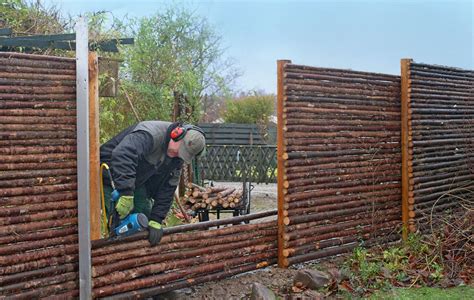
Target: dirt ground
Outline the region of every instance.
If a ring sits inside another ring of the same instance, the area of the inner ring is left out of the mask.
[[[276,295],[283,299],[319,299],[324,296],[315,291],[309,290],[299,293],[293,293],[291,289],[293,284],[293,279],[297,271],[302,268],[310,268],[324,271],[335,268],[342,262],[340,257],[329,260],[325,260],[318,263],[312,262],[293,266],[288,269],[281,269],[275,266],[271,266],[264,269],[254,271],[242,274],[219,281],[205,283],[188,288],[174,291],[156,298],[162,300],[171,300],[198,299],[202,300],[219,299],[249,299],[251,292],[252,284],[256,282],[261,284],[274,291]]]

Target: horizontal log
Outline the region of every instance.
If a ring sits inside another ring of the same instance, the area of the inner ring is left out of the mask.
[[[444,87],[453,87],[464,88],[468,88],[473,85],[472,84],[469,80],[459,79],[450,79],[440,78],[435,76],[429,77],[431,76],[425,76],[418,74],[410,74],[410,80],[412,84],[414,84],[424,86],[430,86],[430,84],[439,86]]]
[[[269,210],[261,212],[255,213],[242,216],[230,218],[196,223],[177,226],[172,227],[164,229],[164,234],[166,235],[196,230],[206,229],[223,225],[234,224],[238,224],[241,222],[253,220],[271,216],[277,215],[277,210]],[[112,245],[118,243],[122,243],[146,239],[147,237],[147,233],[140,233],[133,236],[125,238],[118,240],[96,240],[92,242],[92,250],[107,245]]]
[[[14,234],[0,237],[0,245],[36,241],[58,237],[61,237],[69,235],[76,235],[78,229],[77,224],[73,224],[68,226],[62,226],[58,228],[45,228],[49,230],[46,230],[38,232],[25,233],[21,234]]]
[[[359,173],[339,174],[331,175],[327,174],[323,178],[322,176],[314,177],[314,175],[320,175],[318,174],[307,174],[306,179],[302,178],[286,180],[282,183],[285,188],[292,188],[306,186],[314,186],[318,184],[325,183],[334,183],[342,181],[346,182],[353,181],[370,178],[371,179],[377,178],[377,180],[382,180],[382,178],[386,178],[388,176],[401,176],[400,170],[393,170],[393,166],[392,168],[384,170],[380,170],[373,168],[364,173]]]
[[[355,178],[341,181],[326,183],[304,184],[299,186],[291,187],[291,184],[288,189],[283,191],[284,195],[289,194],[304,192],[309,192],[319,190],[325,193],[332,189],[339,189],[349,187],[359,186],[364,185],[372,185],[385,183],[398,182],[401,180],[401,174],[384,174],[386,175],[374,176],[366,176],[363,178]]]
[[[225,260],[227,258],[250,256],[255,253],[259,253],[271,250],[277,247],[277,243],[275,239],[274,241],[269,243],[238,248],[228,251],[220,252],[209,254],[205,254],[201,256],[188,258],[170,260],[161,262],[162,263],[149,264],[135,268],[115,272],[107,274],[107,275],[94,278],[93,282],[95,291],[98,288],[103,287],[112,283],[116,285],[141,277],[145,276],[169,271],[178,269],[187,268],[198,265],[207,264],[212,262]]]
[[[148,287],[152,287],[171,282],[176,280],[201,274],[206,274],[227,269],[252,262],[256,263],[259,262],[266,262],[267,259],[274,258],[276,255],[276,250],[262,253],[257,253],[250,256],[238,257],[218,261],[208,258],[209,263],[196,266],[189,267],[178,271],[167,273],[150,276],[143,278],[129,280],[120,284],[113,284],[103,287],[93,289],[93,297],[103,297],[127,291],[135,290]]]
[[[0,163],[25,163],[32,162],[41,163],[47,161],[61,160],[76,159],[78,155],[74,152],[70,153],[59,153],[37,154],[32,154],[22,155],[18,154],[10,155],[0,155]]]
[[[452,96],[461,97],[465,97],[467,101],[473,95],[469,93],[467,89],[454,91],[452,90],[436,88],[424,87],[412,87],[408,89],[410,93],[419,94],[423,94],[428,96],[435,95]]]
[[[41,75],[45,74],[68,75],[75,75],[76,71],[72,69],[70,70],[59,69],[51,68],[25,67],[23,66],[5,65],[1,65],[0,63],[0,72],[15,73],[20,73],[37,74]]]
[[[430,194],[424,195],[416,195],[415,202],[416,203],[427,202],[425,201],[433,200],[444,197],[452,197],[461,192],[466,191],[465,188],[462,188],[458,186],[454,187],[452,187],[448,189],[437,192],[431,192]]]
[[[368,110],[376,108],[379,109],[389,108],[394,111],[400,111],[400,102],[395,100],[379,98],[377,99],[368,98],[367,96],[360,97],[359,95],[352,95],[339,97],[339,95],[333,95],[329,94],[323,95],[319,94],[307,95],[293,95],[285,95],[283,99],[285,105],[295,102],[300,102],[308,104],[315,104],[334,105],[346,105],[353,106],[360,105],[368,108]]]
[[[327,145],[334,146],[339,145],[343,145],[347,146],[351,145],[355,148],[364,149],[376,149],[381,145],[400,145],[400,139],[398,136],[394,136],[385,138],[366,137],[360,138],[351,138],[338,136],[321,138],[307,137],[304,138],[298,137],[285,136],[284,144],[285,146],[298,145],[318,145],[322,146]]]
[[[459,166],[460,166],[460,168],[465,165],[466,161],[462,160],[454,160],[456,161],[445,162],[435,163],[431,163],[424,165],[416,165],[412,167],[413,171],[414,172],[432,170],[434,170],[448,167]]]
[[[411,71],[410,69],[410,74],[421,76],[428,79],[429,78],[434,78],[438,80],[440,79],[444,79],[448,81],[449,82],[451,82],[451,80],[458,80],[469,83],[473,81],[471,78],[463,76],[459,76],[455,75],[447,74],[442,73],[442,74],[436,72],[424,70],[425,69],[412,69]]]
[[[318,112],[314,111],[302,111],[294,110],[296,111],[286,112],[283,113],[283,120],[287,121],[294,120],[303,119],[328,120],[332,122],[335,118],[333,117],[337,116],[337,118],[340,122],[351,121],[363,121],[384,122],[388,122],[399,121],[399,116],[394,116],[382,114],[368,114],[364,113],[355,115],[351,113],[340,111],[342,112],[330,112],[322,111]]]
[[[30,271],[22,272],[4,276],[0,276],[0,286],[4,286],[8,284],[13,284],[17,282],[26,281],[32,279],[61,274],[69,272],[77,271],[78,267],[78,263],[65,263],[67,264],[55,265],[51,266]]]
[[[286,257],[305,254],[327,248],[368,239],[372,236],[380,236],[385,235],[388,233],[392,233],[397,230],[395,227],[401,223],[398,219],[398,221],[359,228],[346,230],[339,230],[314,237],[314,240],[309,241],[310,244],[305,244],[293,248],[285,249],[282,254]]]
[[[77,189],[77,183],[70,183],[66,184],[63,184],[43,186],[31,187],[25,187],[7,188],[0,190],[0,197],[18,196],[25,195],[31,195],[29,196],[40,194],[60,192],[66,191],[73,190]]]
[[[461,82],[451,81],[440,81],[433,78],[433,80],[425,80],[425,78],[424,77],[412,75],[410,78],[411,82],[410,86],[415,87],[419,87],[432,88],[444,90],[468,90],[472,85]]]
[[[4,295],[10,295],[21,294],[26,292],[26,290],[32,289],[36,290],[37,288],[41,288],[45,286],[59,284],[68,281],[75,280],[79,277],[77,272],[67,272],[69,273],[60,274],[53,276],[49,277],[45,277],[37,279],[31,279],[25,282],[21,282],[13,284],[8,286],[0,287],[0,293]]]
[[[37,138],[14,140],[0,140],[0,147],[5,147],[28,146],[44,146],[61,145],[65,146],[66,145],[76,145],[77,141],[76,137],[72,137],[74,138],[63,138],[59,139],[55,138],[47,138],[43,139],[43,138],[39,139]]]
[[[343,114],[360,115],[371,116],[378,115],[382,115],[385,117],[390,116],[397,117],[401,116],[399,112],[390,112],[386,111],[382,112],[378,111],[371,111],[352,109],[331,109],[311,107],[285,107],[282,111],[288,114],[295,113],[314,113],[337,114]]]
[[[39,59],[24,58],[8,57],[9,58],[0,57],[0,65],[21,66],[25,67],[38,68],[50,68],[66,70],[76,70],[76,65],[73,61],[69,60],[65,61],[66,60],[60,61],[57,60]]]
[[[32,139],[40,139],[47,138],[60,139],[67,138],[71,139],[76,138],[76,132],[68,131],[19,131],[15,132],[0,132],[0,138],[3,139],[9,140]]]
[[[388,222],[392,222],[392,228],[401,225],[401,222],[398,214],[384,214],[380,216],[374,215],[370,218],[351,220],[347,222],[342,222],[331,224],[323,224],[315,227],[311,227],[301,230],[289,232],[284,234],[284,239],[286,248],[292,248],[318,241],[346,235],[344,234],[331,237],[322,237],[323,234],[336,234],[348,229],[361,229],[357,227],[367,226],[370,229],[375,230],[375,225],[383,225],[381,228]]]
[[[472,172],[466,164],[464,168],[456,167],[426,171],[422,172],[413,173],[414,178],[409,181],[411,185],[419,185],[424,186],[425,184],[429,184],[436,181],[455,177],[456,176],[460,176],[465,175],[472,174]]]
[[[317,197],[298,201],[286,203],[284,205],[284,210],[295,210],[313,207],[321,205],[336,203],[342,203],[359,199],[369,201],[369,199],[375,199],[382,198],[388,201],[396,201],[401,199],[401,191],[397,188],[390,189],[386,189],[372,192],[367,192],[355,194],[341,195],[332,196],[328,197]]]
[[[398,134],[393,132],[388,131],[384,132],[364,131],[350,131],[328,132],[309,132],[303,128],[298,129],[300,130],[290,131],[285,131],[285,138],[336,138],[334,137],[343,138],[385,138],[398,137]],[[384,142],[383,140],[379,142]]]
[[[341,93],[348,94],[347,91],[360,91],[367,94],[372,95],[379,93],[383,93],[394,94],[398,95],[400,93],[399,88],[395,83],[390,86],[384,85],[373,85],[354,83],[348,83],[337,81],[327,81],[315,80],[311,78],[298,79],[288,78],[285,73],[284,87],[288,89],[299,90],[301,89],[306,90],[313,90],[319,88],[328,88],[333,89],[332,93],[336,94]],[[355,95],[360,93],[354,92]]]
[[[42,249],[48,247],[60,245],[76,244],[78,241],[77,235],[67,235],[67,236],[51,238],[52,239],[46,239],[35,241],[30,241],[23,243],[18,243],[0,247],[0,255],[11,255],[15,253]]]
[[[62,184],[73,183],[77,182],[77,176],[73,175],[74,176],[65,176],[43,177],[31,178],[27,179],[23,179],[3,180],[0,184],[0,188],[17,188],[27,186],[31,187],[36,186],[42,186]]]
[[[275,241],[274,235],[265,237],[225,244],[204,248],[198,248],[190,250],[185,250],[169,252],[158,255],[148,255],[141,257],[135,257],[118,261],[104,265],[94,266],[93,265],[92,272],[93,277],[103,276],[103,275],[122,270],[126,270],[144,265],[160,263],[165,261],[189,258],[200,256],[206,254],[211,254],[228,251],[234,249],[238,249],[254,245],[260,245]]]
[[[76,168],[77,164],[77,160],[69,160],[71,161],[51,162],[44,162],[40,164],[36,163],[22,163],[4,164],[0,164],[0,171],[10,171],[14,172],[17,171],[19,172],[23,170],[29,170],[38,171],[42,170],[61,169]]]
[[[311,80],[324,81],[341,82],[353,84],[364,84],[373,86],[390,87],[396,89],[400,87],[400,82],[392,81],[385,81],[377,79],[371,79],[333,75],[320,74],[314,73],[295,72],[289,71],[284,72],[284,79],[290,79]],[[341,74],[340,72],[335,74]]]
[[[194,248],[204,248],[212,246],[225,244],[250,239],[254,239],[258,237],[272,236],[276,239],[277,228],[269,228],[251,232],[245,232],[241,234],[237,234],[225,236],[221,236],[217,235],[212,238],[195,240],[190,240],[179,242],[167,242],[165,239],[158,249],[148,250],[150,249],[149,244],[144,246],[146,250],[139,250],[135,251],[132,249],[138,249],[134,246],[130,247],[126,245],[119,245],[123,247],[115,247],[115,253],[109,254],[106,256],[102,254],[110,251],[111,249],[104,250],[99,252],[102,256],[95,257],[96,253],[93,253],[93,266],[107,264],[119,261],[130,257],[131,256],[126,254],[129,252],[137,255],[137,257],[148,255],[150,253],[156,253],[159,248],[162,251],[173,251]]]
[[[457,74],[461,76],[466,76],[473,79],[474,81],[474,71],[470,70],[467,70],[455,67],[446,66],[440,65],[436,65],[420,63],[416,63],[412,62],[410,65],[410,70],[419,70],[427,72],[429,71],[443,74],[447,73],[448,74],[453,74],[451,73]]]
[[[284,210],[283,215],[290,218],[290,219],[295,216],[303,215],[320,212],[329,211],[340,209],[352,208],[370,205],[374,204],[387,203],[397,203],[397,200],[399,200],[399,195],[393,195],[389,196],[369,199],[359,199],[352,201],[339,202],[335,202],[328,204],[319,204],[314,206],[288,210]]]
[[[45,177],[57,176],[66,175],[76,175],[77,171],[74,167],[69,169],[53,169],[41,170],[19,171],[3,171],[0,175],[0,180],[18,179],[31,178],[37,178],[42,176]]]
[[[312,118],[310,114],[310,116],[297,118],[292,118],[284,120],[284,125],[297,125],[320,126],[347,126],[364,128],[366,127],[370,128],[372,126],[387,128],[400,128],[400,121],[396,120],[362,120],[358,119],[352,120],[349,119],[345,120],[334,119],[329,123],[325,120],[314,119],[314,115]]]
[[[393,149],[381,149],[374,148],[370,149],[352,149],[337,151],[318,151],[296,152],[288,152],[283,154],[283,159],[288,160],[320,158],[345,157],[349,157],[353,155],[368,155],[377,153],[378,154],[396,154],[399,152],[397,148]]]
[[[320,212],[313,214],[304,215],[289,217],[285,217],[282,222],[286,225],[301,223],[305,222],[316,221],[320,220],[327,219],[338,216],[362,213],[370,211],[387,211],[387,213],[399,211],[399,208],[393,208],[393,203],[389,203],[387,204],[383,204],[359,207],[352,208],[346,209],[340,209],[336,211]]]
[[[60,87],[71,86],[76,86],[75,79],[59,80],[54,78],[54,77],[49,80],[45,80],[44,78],[20,78],[12,76],[13,74],[9,73],[10,76],[3,76],[0,73],[0,86],[22,86],[45,87],[54,87],[56,86]]]
[[[55,125],[63,124],[71,126],[75,126],[76,120],[76,116],[66,116],[57,114],[57,116],[48,117],[46,116],[40,117],[36,117],[20,116],[22,117],[14,116],[3,116],[0,119],[0,124],[18,124],[23,125],[28,124],[26,125],[33,124],[37,125],[40,124],[51,124],[51,126]],[[55,129],[54,127],[51,127],[50,130]]]
[[[298,263],[317,259],[329,256],[332,256],[352,251],[354,248],[360,245],[357,243],[350,243],[352,244],[347,244],[336,247],[327,248],[322,250],[301,255],[291,257],[283,260],[284,265],[287,266]],[[383,238],[376,239],[372,239],[365,242],[364,244],[365,248],[378,243],[385,243],[397,240],[400,238],[399,234],[395,234],[393,235],[387,236]]]
[[[3,226],[15,224],[22,224],[28,222],[33,222],[45,220],[50,220],[70,217],[77,216],[77,209],[64,209],[60,210],[52,210],[44,212],[39,212],[32,214],[25,215],[19,216],[4,217],[0,218],[0,225]]]
[[[348,162],[338,162],[314,165],[308,165],[286,166],[286,173],[287,178],[299,177],[303,174],[309,174],[325,176],[327,175],[345,173],[357,173],[357,170],[362,170],[359,172],[366,172],[363,170],[384,170],[385,168],[392,169],[393,167],[398,165],[401,160],[380,159],[376,160],[371,160]]]
[[[34,96],[42,94],[71,94],[75,95],[76,91],[76,86],[66,86],[46,87],[42,87],[20,86],[8,86],[0,85],[0,94],[21,94],[34,95]]]
[[[154,296],[158,294],[191,286],[207,282],[220,280],[227,277],[263,268],[276,263],[276,259],[270,257],[270,259],[256,263],[245,264],[235,267],[230,267],[222,271],[202,276],[199,274],[194,276],[190,279],[178,281],[157,286],[152,286],[148,288],[132,291],[127,293],[117,294],[112,297],[115,299],[129,299],[133,298],[137,299],[141,299]]]
[[[62,209],[71,209],[77,207],[77,201],[59,201],[36,204],[30,204],[19,206],[11,207],[2,205],[4,204],[0,202],[0,217],[11,216],[29,215],[37,212],[44,211],[48,211]]]
[[[9,298],[14,300],[21,299],[29,299],[43,297],[47,297],[51,300],[51,296],[59,292],[62,292],[77,289],[79,288],[79,280],[74,280],[72,281],[68,281],[46,286],[41,288],[33,289],[35,290],[19,293]]]
[[[285,107],[292,107],[297,108],[304,107],[326,109],[354,110],[377,112],[396,112],[400,113],[400,107],[394,104],[392,105],[380,105],[384,103],[380,103],[377,105],[367,105],[362,101],[344,101],[343,103],[339,103],[343,101],[331,101],[325,102],[322,97],[312,101],[304,100],[300,98],[310,99],[308,96],[287,96],[287,99],[284,104]],[[373,101],[370,103],[374,103]]]
[[[72,92],[67,93],[63,93],[55,94],[51,93],[39,94],[23,93],[25,94],[15,93],[0,93],[0,100],[22,100],[26,101],[41,100],[61,101],[68,100],[68,101],[72,100],[76,100],[76,94]],[[12,109],[10,109],[12,115],[17,115],[19,114]],[[0,111],[5,111],[8,109],[1,109]],[[35,115],[30,113],[24,115]],[[1,115],[10,115],[4,113]],[[66,111],[73,111],[71,109]]]
[[[379,81],[384,82],[389,82],[400,83],[400,77],[398,76],[379,73],[348,70],[328,68],[315,67],[293,64],[285,64],[285,72],[303,73],[314,74],[327,75],[336,76],[344,78],[357,78],[370,79]]]
[[[23,224],[18,224],[6,226],[0,228],[0,237],[13,234],[13,233],[20,234],[26,233],[34,231],[39,230],[49,229],[53,227],[61,227],[69,225],[77,225],[77,218],[68,218],[55,220],[41,221]]]
[[[285,196],[284,199],[286,202],[296,201],[320,197],[334,195],[343,195],[347,193],[360,193],[378,191],[386,189],[399,188],[401,183],[397,183],[379,184],[363,186],[353,186],[336,189],[328,190],[319,190],[308,192],[303,192],[293,193]]]
[[[76,59],[70,57],[52,56],[40,54],[21,53],[17,52],[0,52],[0,57],[5,58],[14,58],[32,60],[49,61],[68,62],[72,64],[75,64]]]
[[[42,268],[44,268],[55,265],[60,265],[68,263],[77,263],[78,259],[77,253],[72,255],[51,256],[43,259],[39,259],[22,263],[12,265],[12,264],[0,268],[0,275],[9,275],[14,274],[36,270]]]
[[[458,189],[459,187],[468,186],[472,181],[473,176],[468,176],[470,177],[460,178],[454,178],[450,181],[448,181],[443,184],[438,184],[437,186],[431,187],[421,188],[415,189],[413,193],[415,198],[418,198],[418,196],[429,195],[431,195],[438,192],[443,192],[449,193],[449,191]],[[474,187],[474,182],[472,184]]]
[[[4,72],[0,71],[0,78],[4,78],[4,80],[16,80],[20,79],[22,80],[41,81],[48,85],[57,82],[62,85],[68,85],[71,83],[75,83],[76,77],[75,75],[49,74],[25,73],[14,73]]]
[[[233,193],[236,189],[234,188],[231,188],[227,189],[223,191],[217,193],[217,197],[222,198],[226,197]]]
[[[29,102],[23,101],[0,101],[0,109],[64,109],[68,110],[71,109],[75,109],[76,107],[75,101],[27,101]]]
[[[78,244],[73,244],[65,245],[57,245],[52,249],[43,249],[25,253],[14,254],[5,256],[0,256],[0,266],[5,266],[10,265],[13,263],[18,264],[50,257],[67,255],[74,254],[78,252]]]
[[[318,168],[301,167],[308,170],[310,171],[301,171],[295,167],[290,170],[288,167],[284,176],[284,180],[288,180],[301,179],[319,176],[342,176],[360,174],[381,171],[392,171],[397,164],[373,164],[368,167],[344,168],[337,168],[336,165],[338,164],[328,164],[327,166],[333,166],[333,168],[326,168],[326,166],[318,166]],[[352,164],[356,166],[358,164]]]
[[[428,188],[439,187],[449,185],[455,185],[455,183],[464,182],[467,180],[473,180],[474,178],[474,170],[472,171],[468,171],[460,173],[449,174],[450,176],[444,179],[425,182],[414,185],[414,190],[419,192],[426,191],[425,189]]]
[[[401,160],[401,154],[396,153],[394,154],[381,154],[377,152],[373,153],[369,153],[361,155],[336,157],[329,157],[307,158],[287,160],[284,163],[285,167],[304,166],[315,166],[328,164],[333,163],[348,163],[364,161],[370,161],[375,164],[382,160],[386,160],[393,161],[394,164]]]
[[[14,155],[35,154],[56,153],[60,153],[77,152],[77,146],[63,146],[57,145],[59,146],[44,146],[30,147],[26,147],[20,146],[16,147],[0,148],[0,155],[11,155],[16,154]]]

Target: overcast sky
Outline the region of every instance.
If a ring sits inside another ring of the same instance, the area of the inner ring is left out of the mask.
[[[468,0],[428,1],[406,0],[326,1],[255,0],[251,1],[237,0],[215,0],[201,1],[184,1],[185,6],[208,19],[222,37],[227,56],[233,57],[244,74],[239,80],[236,87],[241,90],[262,89],[269,93],[276,93],[276,59],[289,59],[298,64],[378,72],[393,74],[399,74],[400,58],[412,58],[418,62],[446,65],[470,69],[474,69],[473,23],[474,1]],[[128,14],[132,17],[149,15],[167,6],[170,1],[132,0],[48,0],[44,3],[53,3],[59,5],[65,13],[76,15],[89,11],[107,10],[119,18]]]

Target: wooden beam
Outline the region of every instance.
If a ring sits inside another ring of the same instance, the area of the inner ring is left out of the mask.
[[[284,195],[283,191],[284,185],[284,179],[285,169],[283,155],[285,151],[283,130],[284,124],[283,110],[284,106],[284,69],[286,64],[292,62],[288,60],[278,60],[277,63],[277,182],[278,216],[278,267],[285,268],[283,251],[284,249],[284,241],[283,237],[285,232],[285,225],[283,222],[284,217],[283,213],[284,207]]]
[[[401,138],[402,164],[401,168],[402,200],[402,237],[405,242],[408,236],[409,221],[408,223],[409,213],[408,205],[409,191],[409,163],[410,159],[409,150],[409,105],[410,107],[409,90],[410,85],[409,78],[409,72],[411,59],[402,59],[401,62]]]
[[[96,52],[89,52],[89,136],[90,158],[90,216],[91,240],[101,239],[101,213],[100,190],[100,174],[99,170],[100,166],[100,155],[99,150],[100,146],[99,137],[99,83],[98,56]]]

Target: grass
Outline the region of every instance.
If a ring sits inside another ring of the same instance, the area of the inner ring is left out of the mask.
[[[419,288],[395,288],[389,291],[383,292],[380,291],[373,294],[370,298],[372,300],[390,299],[405,300],[429,300],[446,300],[469,299],[474,299],[474,288],[469,286],[462,286],[460,287],[456,287],[444,289],[440,288],[425,287]]]

